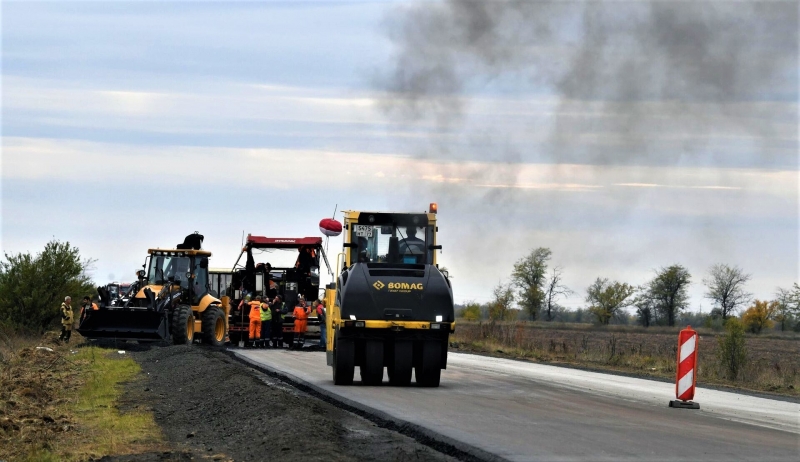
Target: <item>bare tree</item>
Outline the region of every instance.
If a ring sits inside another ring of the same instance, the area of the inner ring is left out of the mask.
[[[703,280],[708,290],[704,296],[711,300],[714,304],[718,313],[725,319],[729,317],[739,308],[749,303],[752,298],[752,294],[745,291],[743,286],[750,280],[751,275],[745,273],[742,269],[735,266],[730,266],[726,264],[717,264],[712,266],[709,272],[709,277]]]
[[[544,302],[546,313],[546,321],[551,321],[553,317],[552,311],[557,305],[558,298],[563,297],[567,297],[575,292],[564,285],[562,281],[563,279],[562,268],[556,266],[552,271],[550,278],[546,281],[545,290]]]
[[[527,255],[516,262],[512,273],[512,285],[517,288],[520,306],[525,310],[532,321],[536,319],[545,299],[545,292],[544,288],[546,280],[547,264],[551,256],[551,251],[547,248],[540,247],[533,250]]]

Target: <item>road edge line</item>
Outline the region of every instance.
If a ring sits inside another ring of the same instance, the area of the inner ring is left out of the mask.
[[[395,417],[383,411],[329,392],[325,389],[287,372],[277,369],[241,355],[237,351],[228,349],[226,353],[236,360],[270,376],[278,379],[300,390],[346,411],[353,413],[370,421],[382,428],[397,432],[414,440],[423,445],[449,456],[468,462],[507,462],[508,460],[479,448],[443,435],[427,428],[400,418]]]

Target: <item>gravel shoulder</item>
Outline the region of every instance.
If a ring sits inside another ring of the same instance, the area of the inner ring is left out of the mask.
[[[454,459],[395,431],[390,430],[303,392],[279,380],[247,367],[222,351],[195,346],[170,346],[129,353],[142,366],[142,377],[126,385],[120,409],[151,409],[171,450],[138,455],[106,457],[105,461],[208,460],[262,461],[270,460],[349,461],[371,460],[394,461],[450,461]]]

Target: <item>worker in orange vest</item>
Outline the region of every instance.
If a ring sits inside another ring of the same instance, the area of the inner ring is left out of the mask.
[[[306,306],[305,298],[301,296],[298,302],[298,306],[295,307],[293,312],[294,322],[294,337],[293,348],[300,349],[303,347],[305,334],[307,329],[307,323],[308,317],[311,311],[311,308]]]
[[[99,309],[98,305],[94,302],[93,302],[89,296],[85,296],[83,299],[80,311],[80,323],[88,316],[91,311],[95,311]]]
[[[250,301],[250,295],[247,295],[245,300],[250,307],[249,318],[249,338],[252,342],[252,346],[256,347],[261,334],[261,310],[260,306],[261,304],[260,297],[256,297],[256,300]]]

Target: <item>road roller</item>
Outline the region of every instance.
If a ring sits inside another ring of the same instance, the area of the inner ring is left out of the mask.
[[[327,341],[326,348],[327,364],[331,367],[335,385],[353,384],[356,366],[363,385],[378,385],[383,383],[385,370],[390,385],[407,386],[413,382],[420,387],[439,387],[442,370],[446,368],[449,339],[455,328],[453,291],[447,272],[439,269],[436,258],[442,247],[437,241],[437,204],[431,203],[428,212],[415,213],[344,211],[342,224],[343,248],[337,257],[335,281],[325,288]]]

